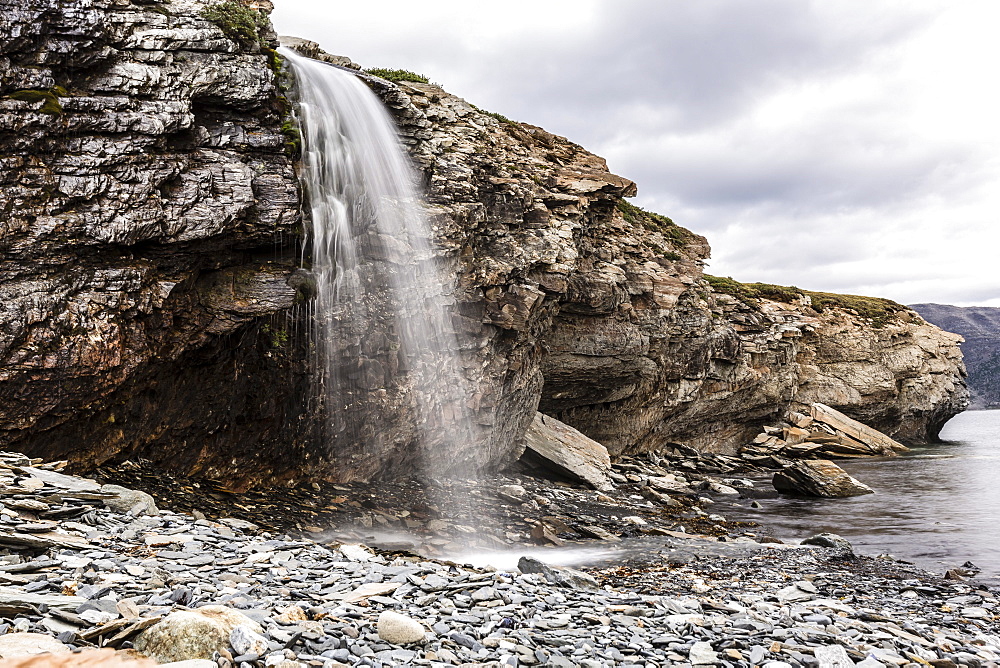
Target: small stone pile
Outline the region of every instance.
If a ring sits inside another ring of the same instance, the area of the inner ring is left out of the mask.
[[[810,415],[794,411],[789,411],[783,424],[765,427],[763,432],[740,450],[744,459],[763,466],[782,467],[784,458],[816,458],[831,457],[838,458],[884,456],[891,456],[907,450],[905,446],[886,435],[823,404],[815,403],[810,406]]]
[[[724,550],[679,566],[648,549],[641,560],[583,574],[522,559],[520,569],[483,569],[407,554],[379,554],[361,545],[331,544],[263,530],[247,520],[222,517],[216,521],[159,509],[143,494],[104,487],[16,455],[0,454],[0,534],[6,549],[0,560],[0,656],[99,647],[142,653],[163,663],[200,658],[206,668],[338,668],[342,666],[673,666],[886,666],[984,666],[1000,660],[997,592],[965,582],[948,582],[892,562],[845,555],[843,547],[807,549],[700,541]],[[691,486],[692,480],[628,471],[618,472],[630,484]]]

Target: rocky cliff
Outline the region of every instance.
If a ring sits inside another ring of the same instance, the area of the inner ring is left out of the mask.
[[[394,473],[407,465],[402,442],[359,471],[327,449],[316,431],[300,320],[308,311],[287,281],[300,258],[302,230],[285,101],[276,80],[269,26],[249,38],[205,19],[202,0],[135,5],[119,0],[55,4],[43,0],[0,0],[0,139],[5,167],[0,182],[3,267],[0,271],[0,447],[72,458],[85,465],[133,456],[239,483],[305,473],[345,477]],[[957,341],[904,308],[878,318],[847,302],[814,308],[805,293],[733,296],[701,275],[707,240],[621,199],[635,194],[635,184],[610,173],[603,159],[540,128],[491,115],[431,84],[387,82],[369,77],[367,81],[392,110],[424,183],[442,263],[457,284],[446,296],[465,347],[470,407],[483,431],[466,455],[478,467],[500,466],[514,458],[538,406],[618,452],[648,451],[676,442],[713,450],[733,450],[792,403],[820,401],[905,440],[930,439],[965,399]]]
[[[92,463],[122,456],[145,456],[187,470],[226,471],[247,442],[263,443],[274,452],[296,447],[288,428],[299,411],[273,339],[286,329],[285,315],[296,294],[284,281],[297,262],[296,242],[300,234],[297,184],[282,129],[282,110],[268,56],[257,44],[228,38],[217,25],[201,17],[203,3],[175,0],[167,5],[106,1],[3,0],[0,4],[0,211],[0,253],[0,446]]]
[[[923,318],[937,326],[960,335],[965,339],[961,346],[968,372],[968,383],[972,396],[971,408],[1000,408],[1000,308],[980,307],[961,307],[937,304],[918,304],[912,306]]]

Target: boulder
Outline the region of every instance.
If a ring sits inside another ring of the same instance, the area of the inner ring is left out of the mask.
[[[874,490],[855,479],[834,463],[827,460],[808,460],[796,462],[775,473],[771,482],[775,489],[783,494],[834,498],[856,496],[874,493]]]
[[[882,455],[892,455],[909,449],[905,446],[879,431],[851,418],[836,410],[822,403],[813,403],[810,407],[811,418],[816,421],[827,425],[840,432],[847,437],[868,446],[876,453]]]
[[[399,645],[420,642],[424,640],[424,627],[417,621],[405,615],[390,611],[383,611],[377,621],[377,631],[379,638],[392,644]]]
[[[129,489],[120,485],[104,485],[99,489],[103,493],[116,495],[111,498],[105,499],[104,503],[110,509],[114,511],[135,516],[148,515],[159,515],[159,511],[152,496],[145,492]]]
[[[608,491],[614,487],[608,474],[611,470],[610,457],[607,448],[572,427],[541,413],[537,413],[525,436],[525,451],[521,460],[531,466],[538,466],[570,479],[581,482],[601,491]]]
[[[551,566],[531,557],[521,557],[518,562],[518,568],[522,574],[542,574],[549,583],[565,587],[595,590],[599,588],[599,583],[589,574],[569,568]]]
[[[161,663],[200,659],[211,659],[214,652],[226,650],[230,643],[230,635],[237,626],[245,626],[256,634],[263,631],[259,624],[236,610],[222,606],[205,606],[195,610],[174,612],[155,625],[140,634],[135,641],[135,650]]]
[[[840,555],[844,557],[854,556],[853,547],[850,542],[837,534],[829,533],[820,533],[805,539],[800,543],[803,545],[815,546],[829,548],[836,551]]]

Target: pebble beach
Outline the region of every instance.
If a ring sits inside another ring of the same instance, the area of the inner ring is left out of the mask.
[[[0,537],[0,657],[41,651],[76,652],[105,647],[166,663],[195,660],[205,668],[384,666],[763,666],[771,668],[790,666],[992,666],[1000,663],[1000,591],[971,577],[950,580],[889,558],[857,555],[834,538],[812,546],[790,546],[735,538],[662,536],[663,545],[640,556],[605,557],[577,570],[548,565],[534,558],[517,559],[521,568],[484,566],[397,550],[383,550],[307,532],[279,532],[244,519],[175,512],[145,493],[60,473],[57,467],[18,455],[3,454]],[[518,545],[505,547],[506,556],[518,557]]]

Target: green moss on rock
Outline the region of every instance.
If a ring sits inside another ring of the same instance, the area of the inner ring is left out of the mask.
[[[60,115],[64,112],[58,97],[67,95],[67,91],[59,85],[48,90],[41,90],[27,89],[16,91],[8,95],[7,98],[32,103],[42,102],[43,103],[37,111],[50,115]]]
[[[905,306],[888,299],[883,298],[808,291],[803,292],[811,298],[813,308],[820,313],[829,308],[836,308],[852,310],[862,317],[869,320],[878,328],[896,319],[899,313],[906,312],[910,310]]]
[[[242,4],[231,0],[227,0],[207,7],[200,13],[201,17],[216,24],[229,39],[242,43],[250,43],[263,44],[263,39],[260,32],[268,26],[268,20],[265,14]]]
[[[399,69],[371,68],[362,70],[366,73],[393,82],[403,82],[430,83],[429,79],[425,76],[411,71]]]
[[[762,283],[741,283],[729,277],[718,277],[705,274],[704,278],[714,292],[730,295],[750,306],[755,307],[763,299],[790,304],[802,296],[809,296],[814,311],[821,312],[833,308],[852,311],[872,324],[876,328],[884,326],[897,318],[899,313],[909,311],[907,307],[888,299],[883,298],[810,291],[791,286],[784,286]]]
[[[688,230],[674,223],[671,219],[664,215],[649,211],[632,204],[624,199],[619,199],[616,205],[618,210],[626,221],[632,224],[641,226],[651,231],[659,233],[679,246],[686,246],[695,235]]]

